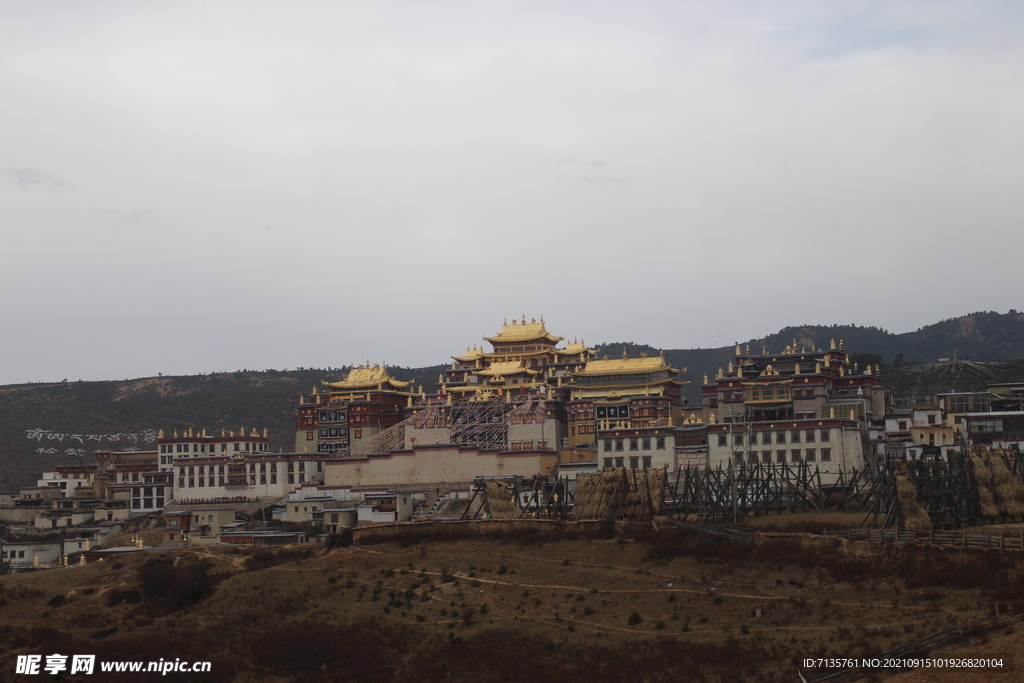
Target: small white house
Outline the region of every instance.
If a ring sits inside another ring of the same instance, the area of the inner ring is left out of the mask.
[[[357,506],[359,523],[379,523],[409,521],[414,511],[415,505],[412,493],[384,493],[380,494],[367,494],[362,505]]]
[[[62,543],[58,541],[51,542],[10,542],[0,543],[0,561],[11,561],[12,571],[21,571],[35,566],[37,562],[41,565],[51,565],[59,562],[63,551]]]

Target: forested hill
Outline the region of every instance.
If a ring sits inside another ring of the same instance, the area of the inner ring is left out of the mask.
[[[745,351],[749,344],[751,353],[760,353],[762,349],[777,353],[796,340],[797,346],[827,348],[832,339],[843,342],[845,350],[862,364],[869,362],[896,368],[908,365],[935,363],[941,358],[968,360],[1015,360],[1024,358],[1024,315],[1012,309],[1009,313],[981,312],[947,320],[906,333],[894,334],[880,328],[854,325],[804,325],[784,328],[778,332],[758,339],[736,340]],[[725,368],[734,355],[735,345],[720,348],[702,349],[664,349],[666,359],[675,367],[689,369],[684,378],[691,381],[691,388],[700,384],[705,373],[713,377],[719,367]],[[657,354],[659,350],[646,345],[629,342],[600,344],[600,352],[616,358],[625,349],[631,357],[640,353]]]
[[[49,383],[0,386],[0,491],[11,491],[35,481],[40,471],[79,462],[71,450],[80,447],[87,455],[101,448],[118,450],[127,447],[147,448],[144,430],[171,430],[192,427],[198,429],[269,429],[272,450],[293,449],[294,410],[300,393],[309,392],[323,380],[336,381],[346,376],[345,368],[280,371],[244,371],[193,376],[163,376],[122,381]],[[441,366],[422,368],[391,368],[392,373],[433,390]]]
[[[143,447],[144,430],[192,428],[213,430],[246,428],[269,429],[272,449],[291,449],[294,409],[298,395],[325,380],[338,380],[346,374],[346,368],[283,370],[247,371],[193,376],[143,378],[128,381],[50,383],[0,386],[0,491],[14,490],[35,480],[41,471],[78,461],[68,450],[80,446],[87,454],[99,448]],[[757,353],[762,346],[777,353],[796,339],[798,345],[826,347],[832,339],[843,340],[845,348],[861,363],[882,363],[884,380],[902,392],[950,387],[959,389],[984,388],[987,382],[1019,380],[1023,364],[957,365],[930,372],[927,365],[941,358],[984,360],[1015,360],[1024,358],[1024,315],[1012,311],[1006,314],[987,312],[946,320],[909,333],[893,334],[875,327],[806,325],[786,328],[764,338],[735,341]],[[712,349],[665,349],[666,357],[674,367],[689,368],[682,378],[691,381],[685,392],[691,403],[698,398],[703,373],[712,376],[733,357],[734,345]],[[393,375],[433,391],[442,365],[423,368],[390,368]],[[660,350],[634,342],[600,344],[600,352],[619,357],[625,347],[628,355],[657,354]],[[64,435],[79,434],[83,443],[73,439]]]

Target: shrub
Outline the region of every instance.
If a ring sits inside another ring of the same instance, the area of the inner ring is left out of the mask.
[[[636,625],[642,622],[642,617],[638,612],[634,611],[629,615],[627,622],[630,625]]]

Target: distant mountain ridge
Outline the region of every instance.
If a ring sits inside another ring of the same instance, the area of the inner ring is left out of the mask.
[[[78,461],[66,453],[70,444],[28,439],[29,430],[40,429],[79,434],[137,433],[147,429],[206,428],[210,430],[248,428],[269,429],[272,449],[291,449],[294,411],[298,395],[325,380],[338,380],[346,374],[347,368],[247,371],[189,376],[143,378],[123,381],[42,383],[0,386],[0,491],[12,491],[34,481],[41,471]],[[1015,360],[1024,358],[1024,315],[1012,309],[1009,313],[981,312],[942,321],[908,333],[894,334],[880,328],[849,325],[787,327],[763,338],[737,341],[757,353],[763,347],[775,353],[796,341],[797,345],[827,347],[831,339],[843,340],[845,349],[863,362],[883,363],[894,385],[905,391],[914,389],[916,378],[897,374],[893,365],[933,362],[946,357],[979,360]],[[711,349],[665,349],[666,358],[673,366],[688,369],[681,378],[690,381],[684,392],[689,401],[699,400],[699,387],[705,373],[711,376],[733,357],[735,345]],[[432,392],[444,364],[420,368],[391,368],[392,373]],[[642,352],[655,356],[659,350],[644,344],[621,342],[598,345],[599,353],[617,357],[625,350],[633,358]],[[957,388],[980,388],[995,375],[959,378]],[[1015,363],[1005,369],[1012,374],[1021,366]],[[54,448],[55,453],[37,453],[43,447]],[[85,449],[90,452],[97,446],[86,442]]]

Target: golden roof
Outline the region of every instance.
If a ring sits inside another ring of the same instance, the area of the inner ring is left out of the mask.
[[[574,375],[589,376],[620,374],[635,374],[662,371],[668,371],[675,374],[680,371],[670,367],[662,356],[597,360],[589,360],[583,369],[573,373]]]
[[[546,330],[543,319],[539,322],[532,320],[528,324],[524,317],[520,323],[513,320],[511,324],[506,323],[499,334],[494,337],[484,337],[485,340],[493,343],[530,341],[544,338],[553,342],[560,341],[565,338],[552,335]]]
[[[486,369],[477,371],[476,375],[501,376],[525,373],[532,375],[538,374],[540,370],[533,370],[525,367],[521,361],[509,361],[505,362],[494,362]]]
[[[465,356],[451,356],[454,360],[466,362],[470,362],[482,358],[484,355],[481,350],[475,348],[471,349],[467,349]]]
[[[387,384],[394,388],[403,388],[410,385],[412,381],[402,381],[392,378],[385,366],[368,366],[353,367],[345,379],[339,382],[332,382],[322,381],[323,385],[337,389],[363,389],[375,387],[379,385]]]
[[[663,396],[665,388],[663,384],[653,384],[645,389],[645,393],[640,394],[636,388],[624,387],[613,387],[614,391],[610,391],[605,388],[585,388],[573,390],[573,400],[590,399],[604,399],[608,402],[620,402],[640,395],[647,396]]]
[[[555,352],[559,354],[577,354],[586,352],[595,353],[596,349],[590,349],[583,343],[568,343],[565,349],[554,349]]]

